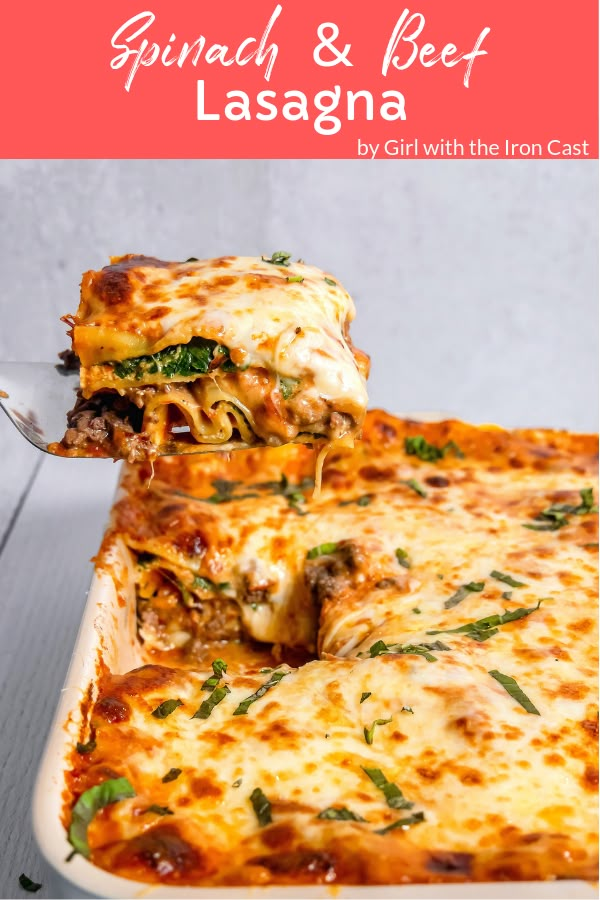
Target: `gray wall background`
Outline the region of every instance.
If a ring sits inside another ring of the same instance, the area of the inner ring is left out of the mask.
[[[67,344],[59,315],[76,310],[81,272],[104,265],[110,253],[141,252],[174,259],[232,253],[255,255],[283,249],[332,271],[354,296],[359,310],[352,338],[373,357],[370,402],[394,412],[440,411],[478,422],[493,421],[506,426],[551,426],[585,430],[597,429],[598,284],[597,165],[595,161],[482,161],[164,160],[1,160],[0,165],[0,359],[52,360]]]

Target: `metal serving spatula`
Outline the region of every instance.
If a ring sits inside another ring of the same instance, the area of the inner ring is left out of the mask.
[[[38,449],[48,452],[48,445],[61,440],[66,430],[66,414],[74,405],[79,384],[79,370],[70,370],[52,363],[40,362],[0,362],[0,405],[14,425],[25,438]]]

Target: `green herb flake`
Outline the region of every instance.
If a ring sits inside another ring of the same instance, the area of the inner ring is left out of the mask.
[[[512,598],[513,592],[511,591],[505,591],[507,592],[503,592],[501,596],[503,600],[510,601]]]
[[[22,889],[30,893],[34,893],[41,889],[42,885],[41,883],[37,883],[32,880],[25,874],[21,873],[19,877],[19,883]]]
[[[241,786],[243,779],[240,777],[233,782],[231,786],[234,788],[237,788]]]
[[[165,719],[175,711],[179,707],[183,705],[182,701],[179,699],[169,699],[162,702],[157,708],[152,711],[152,716],[158,719]]]
[[[415,614],[421,614],[421,609],[417,607],[413,607],[411,611]]]
[[[539,715],[541,714],[518,685],[515,679],[510,676],[505,675],[497,670],[492,670],[487,673],[497,680],[511,697],[519,703],[528,713]]]
[[[207,699],[203,701],[191,718],[194,719],[208,719],[215,707],[231,692],[227,685],[223,685],[214,689]]]
[[[261,483],[256,486],[262,489],[268,490],[275,495],[280,495],[286,499],[289,507],[293,509],[298,515],[307,515],[308,511],[300,508],[300,504],[306,503],[306,498],[303,492],[314,487],[314,479],[306,477],[302,479],[298,484],[292,484],[284,473],[282,473],[280,480]]]
[[[96,748],[96,742],[94,738],[91,738],[87,743],[83,743],[77,742],[76,746],[76,750],[78,754],[85,755],[92,753]]]
[[[384,835],[393,830],[400,828],[406,830],[414,825],[424,821],[425,820],[425,816],[423,812],[418,812],[397,821],[381,829],[376,830],[375,833],[380,835]]]
[[[369,728],[365,727],[363,728],[365,741],[368,745],[372,745],[374,738],[374,734],[376,726],[380,726],[388,724],[393,721],[392,716],[388,719],[377,719],[373,722]]]
[[[332,286],[337,287],[337,283],[332,279],[326,276],[325,275],[324,280],[329,286]]]
[[[393,644],[387,645],[382,639],[371,646],[369,652],[369,656],[373,658],[380,655],[391,654],[397,654],[418,655],[422,656],[429,662],[436,661],[437,657],[434,656],[431,651],[448,651],[451,649],[440,641],[431,643],[409,644],[404,645],[398,644]],[[367,654],[358,654],[362,656]]]
[[[328,807],[319,813],[315,818],[329,820],[353,821],[362,822],[367,821],[361,816],[344,807]]]
[[[198,590],[208,593],[212,595],[218,594],[228,590],[231,588],[231,584],[227,582],[216,583],[210,579],[200,575],[194,575],[192,584],[192,588]]]
[[[444,458],[447,453],[452,451],[457,458],[464,458],[464,454],[454,441],[447,442],[442,448],[428,442],[421,434],[416,436],[405,438],[405,452],[409,455],[414,455],[423,461],[436,462]]]
[[[503,573],[497,570],[493,570],[490,574],[490,578],[491,577],[508,585],[514,588],[525,587],[527,586],[527,584],[516,580],[509,575]]]
[[[412,714],[414,714],[414,710],[409,706],[403,706],[400,711],[400,712],[404,712]]]
[[[272,822],[271,803],[261,789],[257,787],[252,792],[249,799],[252,804],[255,813],[260,827],[264,827]]]
[[[283,251],[275,251],[270,258],[266,258],[263,256],[261,256],[261,260],[274,265],[288,267],[290,264],[291,255],[293,254]]]
[[[107,780],[85,791],[78,799],[72,811],[71,823],[69,828],[68,839],[76,851],[86,858],[91,854],[87,838],[87,829],[97,812],[106,806],[122,800],[134,797],[135,791],[126,777]]]
[[[589,487],[579,491],[581,501],[579,505],[567,504],[554,504],[534,516],[534,521],[541,524],[525,523],[523,527],[537,531],[555,531],[570,524],[569,515],[584,515],[598,512],[598,506],[594,503],[593,488]]]
[[[185,377],[201,374],[220,367],[227,371],[235,371],[238,367],[231,362],[228,349],[215,341],[195,336],[188,343],[169,346],[153,354],[131,358],[112,363],[115,374],[118,378],[140,380],[149,375],[159,374],[166,378],[181,376]]]
[[[304,281],[304,277],[299,275],[294,275],[296,276],[288,276],[286,277],[286,281],[290,283],[301,283]]]
[[[360,705],[372,695],[372,692],[362,692],[360,700]]]
[[[338,550],[339,544],[338,542],[327,542],[312,548],[307,553],[306,558],[310,560],[317,558],[324,555],[329,555],[334,553]]]
[[[413,802],[407,800],[398,786],[394,782],[389,782],[380,769],[376,768],[370,768],[362,766],[363,770],[373,783],[384,795],[388,806],[394,809],[410,809],[414,806]]]
[[[409,558],[408,554],[404,549],[400,548],[395,548],[395,555],[398,563],[402,566],[407,569],[411,569],[411,562]]]
[[[234,716],[243,715],[247,714],[248,710],[251,705],[262,697],[272,688],[276,685],[286,676],[287,672],[273,672],[269,680],[262,685],[258,690],[240,703],[233,713]]]
[[[202,684],[201,689],[203,691],[212,691],[217,685],[223,674],[227,672],[227,664],[222,659],[218,658],[211,663],[213,674]]]
[[[414,478],[412,478],[405,480],[401,480],[400,483],[408,487],[420,496],[424,498],[428,497],[427,492],[423,486]]]
[[[161,781],[164,783],[168,783],[175,780],[182,774],[182,770],[179,768],[173,767],[162,777]]]
[[[280,376],[279,383],[280,392],[284,400],[290,399],[295,393],[297,388],[300,383],[300,379]]]
[[[161,816],[174,815],[174,813],[169,807],[152,804],[143,811],[145,813],[152,813]]]
[[[430,631],[427,632],[428,635],[447,634],[464,634],[476,641],[483,642],[498,633],[499,627],[509,623],[526,617],[538,610],[544,598],[538,601],[536,606],[529,608],[520,608],[510,611],[506,611],[502,614],[494,614],[466,624],[456,628]]]
[[[471,582],[461,586],[449,599],[444,602],[444,608],[447,609],[453,608],[463,601],[470,593],[483,591],[485,586],[485,582]]]
[[[354,504],[360,507],[365,507],[369,505],[372,501],[373,497],[369,494],[364,494],[355,499],[351,499],[342,501],[338,504],[341,507],[349,506]]]

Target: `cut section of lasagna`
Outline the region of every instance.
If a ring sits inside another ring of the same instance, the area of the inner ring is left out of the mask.
[[[55,453],[76,456],[114,456],[136,461],[161,455],[243,447],[301,442],[351,440],[360,433],[367,402],[368,357],[353,347],[348,330],[356,311],[351,297],[338,281],[316,267],[291,261],[290,254],[279,252],[269,258],[233,257],[168,263],[151,257],[132,255],[112,258],[110,266],[83,274],[78,312],[66,318],[72,338],[72,349],[81,362],[81,389],[78,403],[68,416],[69,427],[61,444],[52,446]]]
[[[74,847],[97,865],[127,878],[176,885],[365,884],[595,878],[597,869],[597,438],[538,430],[507,431],[452,422],[423,424],[371,411],[355,448],[335,447],[326,460],[320,497],[309,490],[315,451],[300,445],[250,450],[243,454],[160,458],[149,488],[150,464],[128,466],[96,566],[114,577],[123,597],[136,606],[141,668],[125,674],[105,671],[86,697],[84,718],[65,793],[64,823]],[[126,576],[114,567],[119,554],[126,558]]]

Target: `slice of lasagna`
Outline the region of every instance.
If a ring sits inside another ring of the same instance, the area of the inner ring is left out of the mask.
[[[74,352],[81,362],[81,389],[77,404],[68,416],[68,428],[62,443],[51,448],[60,455],[124,457],[131,461],[208,449],[235,449],[249,446],[349,439],[359,435],[366,409],[369,358],[352,346],[348,328],[355,314],[354,302],[338,281],[316,267],[291,261],[290,254],[279,252],[269,258],[237,257],[169,262],[138,255],[111,258],[110,266],[83,274],[80,305],[75,316],[67,316]]]

